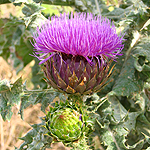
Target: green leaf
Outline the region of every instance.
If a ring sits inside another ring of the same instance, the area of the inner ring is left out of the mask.
[[[98,134],[99,132],[98,136],[99,134],[100,141],[104,147],[106,147],[107,150],[113,150],[111,149],[118,150],[125,150],[126,148],[124,144],[125,140],[125,135],[127,135],[128,131],[124,129],[123,125],[117,125],[115,126],[110,126],[107,128],[100,128],[99,126]]]
[[[1,80],[0,83],[0,92],[4,92],[9,90],[10,83],[5,79],[3,80]]]
[[[145,117],[144,113],[143,113],[139,115],[137,119],[137,128],[138,132],[143,133],[149,137],[149,141],[150,139],[150,123],[146,117]]]
[[[37,3],[41,2],[41,0],[32,0]]]
[[[8,58],[10,55],[10,48],[12,45],[12,38],[13,34],[16,29],[16,26],[7,26],[7,23],[13,21],[10,19],[0,19],[0,28],[1,30],[0,35],[1,39],[0,42],[1,40],[0,45],[1,49],[0,50],[0,54],[4,59],[8,59]],[[14,20],[15,22],[15,19]]]
[[[142,38],[138,44],[134,47],[133,51],[133,55],[135,59],[134,64],[134,65],[137,70],[137,71],[141,72],[143,79],[145,79],[145,80],[149,78],[150,78],[150,45],[149,40],[150,42],[150,37],[145,37],[143,38]]]
[[[5,35],[1,35],[0,38],[0,55],[2,52],[2,50],[6,41]]]
[[[25,31],[25,27],[26,26],[18,25],[18,27],[17,27],[15,32],[14,32],[12,37],[14,44],[15,45],[19,45],[20,43],[20,39],[22,35]]]
[[[19,139],[24,140],[24,142],[18,149],[16,148],[18,150],[24,150],[22,149],[31,150],[45,150],[46,148],[50,148],[52,141],[51,136],[50,138],[47,134],[47,131],[45,127],[44,128],[45,124],[45,120],[42,120],[42,123],[38,124],[36,124],[32,125],[32,127],[33,129],[28,132],[24,137],[23,137]]]
[[[82,12],[93,12],[94,14],[98,14],[98,12],[96,8],[95,1],[96,0],[46,0],[42,1],[43,5],[44,4],[57,5],[64,6],[68,6],[75,7],[75,10]],[[33,0],[38,3],[39,2],[41,2],[41,1],[37,0]],[[105,2],[101,2],[102,4]]]
[[[149,8],[150,6],[150,1],[144,0],[142,0],[144,4],[148,6]]]
[[[135,93],[132,95],[128,97],[129,98],[125,100],[128,101],[128,104],[126,104],[127,107],[126,108],[131,110],[129,111],[145,111],[145,109],[148,105],[149,100],[146,95],[144,91],[140,92],[142,93]]]
[[[25,5],[22,10],[23,14],[27,16],[28,17],[35,13],[36,11],[36,13],[41,12],[39,11],[46,9],[43,7],[39,5],[41,4],[31,3],[25,3],[26,7]]]
[[[34,28],[34,31],[37,27],[37,26],[41,25],[43,21],[44,22],[46,19],[42,14],[37,12],[38,13],[35,13],[30,16],[24,17],[26,27],[28,27],[30,25],[31,28]]]
[[[22,95],[21,101],[21,105],[19,113],[20,114],[22,119],[23,119],[23,110],[28,107],[28,106],[32,104],[33,105],[38,104],[36,103],[41,103],[42,105],[41,104],[41,109],[45,114],[45,110],[54,100],[54,99],[58,97],[60,100],[65,101],[66,99],[65,95],[61,93],[54,91],[56,90],[51,89],[48,89],[44,90],[35,90],[31,91],[25,90],[24,93],[26,94]]]
[[[110,123],[113,124],[118,124],[124,122],[125,122],[126,119],[127,121],[128,116],[128,112],[122,105],[119,101],[117,97],[115,95],[114,97],[114,92],[110,92],[108,95],[108,100],[111,104],[111,108]]]
[[[22,10],[22,13],[27,16],[33,15],[32,14],[32,13],[28,7],[26,6],[24,6]],[[33,11],[33,13],[34,13],[34,12]]]
[[[65,101],[67,96],[64,95],[64,94],[54,91],[53,89],[29,91],[25,89],[25,87],[23,88],[22,82],[22,78],[20,78],[13,84],[11,86],[7,80],[4,80],[0,81],[0,92],[1,96],[0,107],[0,112],[4,120],[8,119],[9,120],[11,119],[12,113],[11,109],[14,104],[15,106],[15,104],[19,106],[20,104],[20,108],[19,115],[20,113],[22,120],[23,118],[23,110],[30,105],[34,105],[38,103],[41,103],[41,109],[44,113],[48,105],[52,103],[53,102],[55,98],[57,98],[62,101]],[[21,101],[21,105],[20,103]]]
[[[19,78],[12,86],[5,80],[0,81],[0,91],[1,95],[0,108],[0,112],[2,116],[3,120],[10,120],[13,113],[12,113],[11,109],[14,104],[19,105],[19,104],[21,100],[22,88],[22,78]]]
[[[142,112],[136,119],[136,128],[135,128],[131,130],[130,131],[126,138],[127,139],[126,144],[127,144],[127,148],[133,148],[134,150],[139,149],[145,149],[150,146],[150,142],[149,144],[150,138],[150,122],[148,122],[148,121]]]
[[[112,11],[107,13],[106,16],[111,19],[117,20],[121,18],[125,18],[126,14],[130,12],[130,10],[126,9],[126,10],[122,8],[116,8]]]
[[[12,0],[1,0],[0,3],[1,4],[11,3],[9,2]]]
[[[23,20],[19,20],[18,18],[12,16],[11,19],[4,21],[6,20],[1,20],[0,24],[2,24],[2,28],[1,28],[2,33],[0,33],[1,34],[2,34],[3,39],[0,38],[0,54],[6,61],[10,56],[11,53],[11,59],[12,57],[15,61],[16,59],[21,60],[17,62],[19,63],[17,66],[23,62],[24,66],[25,66],[34,58],[28,54],[31,54],[32,52],[32,50],[33,48],[29,40],[29,37],[31,37],[31,34],[29,34],[29,30],[28,32],[26,28],[25,30],[25,24],[24,26]],[[13,52],[12,50],[13,47]],[[15,50],[14,48],[15,46]],[[23,65],[22,66],[23,68]]]
[[[116,96],[116,93],[112,92],[111,91],[108,95],[108,100],[111,104],[106,108],[98,111],[99,115],[97,118],[96,132],[98,132],[98,135],[100,139],[100,143],[108,150],[116,149],[117,150],[124,150],[128,149],[133,150],[142,149],[143,146],[147,143],[148,139],[148,137],[146,142],[144,135],[143,137],[142,132],[148,136],[150,135],[146,133],[148,132],[150,127],[149,124],[148,120],[142,115],[143,113],[142,111],[134,112],[128,112],[120,102],[121,96],[120,98]],[[143,128],[146,127],[147,129]]]
[[[30,27],[34,28],[38,28],[36,27],[42,24],[41,23],[45,20],[47,19],[41,14],[41,11],[45,9],[44,7],[40,6],[40,4],[34,3],[25,3],[25,5],[22,10],[22,11],[25,16],[24,18],[26,27],[28,27],[29,23],[30,25]]]
[[[42,89],[48,88],[47,87],[47,82],[45,82],[44,77],[44,73],[39,65],[39,63],[38,59],[35,59],[35,63],[33,67],[32,68],[32,79],[31,80],[34,85],[34,89],[36,89],[40,87]]]
[[[32,54],[33,48],[32,44],[31,43],[28,38],[26,40],[26,37],[21,37],[20,42],[20,44],[19,45],[15,45],[16,53],[16,54],[19,58],[20,59],[23,61],[25,67],[29,62],[31,62],[33,60],[33,56],[29,55]]]
[[[12,103],[14,103],[18,105],[19,104],[21,99],[21,95],[23,91],[22,82],[22,78],[20,77],[13,85],[11,89],[12,96],[11,99]]]
[[[129,96],[135,92],[140,92],[143,88],[144,83],[143,82],[139,77],[136,77],[135,73],[134,62],[135,60],[131,54],[128,59],[125,63],[117,80],[115,83],[114,88],[113,86],[113,91],[115,92],[117,96]]]

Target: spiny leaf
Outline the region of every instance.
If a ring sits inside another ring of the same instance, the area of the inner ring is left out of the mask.
[[[140,92],[142,93],[133,93],[133,95],[129,96],[128,99],[125,100],[129,102],[128,105],[127,109],[130,109],[130,111],[142,111],[140,110],[144,111],[147,105],[149,100],[146,95],[144,91]],[[124,103],[123,101],[122,103]]]
[[[42,10],[46,9],[38,4],[34,3],[25,3],[25,5],[22,10],[23,14],[29,17],[30,16],[36,12],[36,13],[41,11]]]
[[[128,59],[124,65],[120,74],[118,77],[117,81],[116,81],[114,86],[113,89],[113,91],[117,94],[115,95],[122,96],[128,96],[135,92],[140,92],[143,88],[143,81],[138,78],[140,77],[136,77],[135,74],[134,62],[135,60],[132,55],[128,58]]]
[[[142,114],[144,113],[141,111],[135,112],[131,112],[127,111],[119,101],[119,99],[114,92],[110,92],[108,95],[108,99],[110,103],[110,105],[106,108],[98,111],[100,116],[97,119],[97,124],[96,129],[99,134],[100,142],[102,142],[104,146],[108,150],[116,149],[117,150],[124,150],[128,149],[132,150],[141,149],[147,141],[145,139],[143,135],[142,137],[142,132],[148,136],[150,135],[145,131],[149,131],[150,126],[148,120]],[[133,142],[130,142],[132,137],[134,137]],[[138,128],[138,130],[135,129]],[[141,127],[142,124],[142,129]]]
[[[22,20],[19,21],[18,18],[11,16],[11,18],[7,19],[0,19],[0,30],[1,28],[0,36],[1,36],[4,38],[0,40],[1,41],[0,44],[1,48],[0,50],[0,54],[3,58],[7,60],[10,55],[11,51],[10,53],[11,46],[14,46],[14,44],[20,42],[18,41],[20,37],[20,34],[21,36],[23,30],[21,30],[22,26],[25,26],[21,24],[23,24]],[[19,35],[16,39],[16,36],[15,35]]]
[[[23,89],[22,80],[22,78],[20,78],[13,84],[11,86],[7,80],[4,80],[0,81],[0,92],[1,96],[0,107],[0,112],[4,120],[8,119],[9,120],[11,119],[12,113],[11,109],[14,104],[19,105],[20,103],[21,102],[19,114],[20,114],[23,120],[23,110],[31,104],[34,105],[38,103],[41,103],[41,109],[44,113],[45,112],[45,108],[57,97],[60,99],[65,101],[66,99],[66,98],[62,93],[56,92],[53,90],[38,90],[34,92],[35,91],[29,91],[25,89]]]
[[[150,42],[149,44],[150,37],[148,36],[143,38],[142,38],[138,44],[137,44],[133,50],[133,55],[135,59],[134,64],[134,65],[137,70],[137,71],[141,72],[142,76],[143,74],[142,78],[146,80],[146,79],[150,78]]]
[[[47,131],[43,126],[45,125],[45,121],[43,119],[42,123],[38,124],[36,124],[32,125],[32,127],[33,129],[28,132],[24,137],[20,138],[20,139],[25,141],[23,142],[25,143],[21,144],[20,148],[17,149],[16,147],[16,150],[24,150],[22,149],[29,150],[40,150],[38,149],[43,150],[47,149],[45,148],[50,148],[51,142],[52,144],[52,139],[48,136],[47,135]]]
[[[51,89],[47,90],[40,90],[30,91],[26,90],[23,92],[25,92],[23,96],[22,94],[21,105],[19,113],[20,114],[22,119],[23,119],[23,110],[28,107],[28,106],[32,104],[33,105],[38,104],[36,103],[41,103],[42,105],[41,104],[41,109],[45,114],[45,109],[47,108],[49,104],[51,104],[56,97],[58,97],[60,100],[65,101],[66,99],[66,97],[61,93],[54,91],[56,90]]]
[[[22,78],[19,78],[12,86],[9,84],[8,83],[6,80],[2,80],[0,83],[0,91],[1,95],[0,108],[0,112],[2,116],[3,120],[10,120],[13,113],[12,113],[11,109],[14,104],[19,104],[21,100],[22,88]]]

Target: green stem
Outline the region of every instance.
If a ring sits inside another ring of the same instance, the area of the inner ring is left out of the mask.
[[[53,89],[46,89],[42,90],[23,90],[24,93],[38,93],[43,92],[52,93],[57,92]]]

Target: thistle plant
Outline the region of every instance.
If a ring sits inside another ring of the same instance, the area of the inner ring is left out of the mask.
[[[4,17],[6,13],[2,11],[7,7],[1,7],[0,18],[0,54],[8,63],[12,62],[13,67],[18,72],[27,66],[33,65],[32,69],[32,76],[29,75],[28,82],[24,82],[26,79],[20,77],[13,83],[5,79],[0,81],[0,114],[4,120],[10,120],[13,113],[12,107],[17,105],[18,113],[22,119],[26,116],[24,109],[28,109],[28,106],[39,104],[38,106],[44,114],[39,123],[35,124],[30,123],[32,129],[23,137],[22,130],[17,134],[13,133],[15,128],[18,132],[18,124],[20,129],[21,123],[15,120],[16,128],[7,123],[1,124],[1,138],[0,149],[10,149],[15,147],[16,150],[45,150],[52,147],[54,142],[62,142],[66,147],[70,147],[75,150],[150,150],[150,49],[150,1],[146,0],[117,0],[113,1],[107,0],[46,0],[2,0],[0,4],[11,3],[21,8],[23,14],[19,17],[10,15],[9,19]],[[19,147],[14,136],[24,141]],[[58,13],[49,5],[59,6]],[[2,132],[4,128],[4,131],[9,130],[11,134],[7,135],[7,132]],[[2,78],[5,77],[5,71],[2,71]],[[35,117],[31,116],[33,122]],[[35,108],[29,107],[30,110]],[[9,137],[12,135],[13,140]],[[73,11],[68,13],[68,10]]]
[[[72,102],[74,103],[78,102],[79,106],[78,107],[84,111],[84,107],[83,96],[92,94],[101,90],[105,84],[112,72],[113,66],[111,69],[110,66],[111,62],[114,61],[121,52],[123,48],[123,36],[118,36],[114,25],[109,19],[99,16],[95,16],[90,13],[74,13],[69,14],[61,14],[60,17],[55,16],[48,20],[44,24],[37,28],[37,33],[34,34],[34,55],[40,60],[40,64],[44,63],[43,69],[48,83],[54,88],[63,93],[71,94]],[[69,142],[81,141],[86,139],[86,136],[81,136],[83,133],[82,128],[86,128],[84,124],[83,114],[74,110],[66,105],[64,108],[58,109],[55,107],[48,112],[46,119],[47,122],[46,127],[50,131],[49,135],[55,137],[59,141],[63,141],[64,145]],[[86,146],[88,144],[84,144],[83,149],[87,149]],[[80,142],[77,147],[79,148]],[[72,146],[74,147],[72,142]]]

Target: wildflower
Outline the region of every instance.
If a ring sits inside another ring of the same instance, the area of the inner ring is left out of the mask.
[[[122,50],[123,46],[122,42],[123,40],[123,36],[118,36],[114,25],[109,19],[99,16],[95,16],[91,14],[79,13],[71,14],[70,16],[65,14],[58,17],[53,17],[44,24],[39,28],[37,28],[37,34],[34,35],[34,45],[35,56],[40,60],[41,60],[40,64],[45,63],[44,72],[49,84],[55,88],[68,93],[75,93],[88,94],[99,91],[105,84],[111,72],[109,72],[110,60],[115,60]]]

